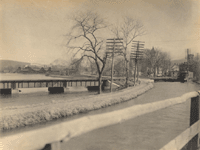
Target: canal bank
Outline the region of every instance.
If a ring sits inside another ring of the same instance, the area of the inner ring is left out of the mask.
[[[51,100],[51,102],[47,103],[42,103],[29,105],[15,106],[9,107],[2,109],[1,109],[0,113],[2,114],[0,122],[1,122],[1,130],[13,129],[14,128],[26,126],[36,124],[43,122],[45,122],[56,119],[71,116],[80,113],[82,113],[106,107],[126,101],[135,98],[140,95],[144,93],[150,89],[154,87],[152,83],[147,83],[150,81],[146,80],[142,80],[142,84],[138,85],[139,86],[132,87],[111,93],[106,93],[99,95],[94,95],[71,99],[70,101],[60,100]]]

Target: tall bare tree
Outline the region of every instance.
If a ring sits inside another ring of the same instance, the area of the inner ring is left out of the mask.
[[[160,61],[157,67],[160,68],[158,67],[162,68],[162,75],[166,75],[167,73],[168,70],[169,72],[171,65],[171,60],[170,55],[166,52],[162,52],[160,57],[161,57]]]
[[[126,76],[126,83],[125,81],[126,87],[128,87],[129,73],[129,69],[130,53],[130,49],[128,49],[128,46],[132,44],[131,43],[136,37],[144,35],[147,32],[145,32],[143,24],[138,20],[133,18],[134,17],[125,16],[119,26],[113,26],[111,30],[117,38],[123,38],[123,55],[125,60]]]
[[[170,56],[166,53],[161,51],[157,48],[152,47],[154,48],[150,49],[146,49],[144,52],[143,61],[143,63],[147,64],[145,65],[143,65],[150,69],[150,72],[153,72],[155,78],[156,74],[156,70],[157,72],[160,67],[163,71],[164,72],[168,70],[170,65]]]
[[[103,47],[104,39],[100,37],[99,38],[100,33],[104,31],[104,30],[107,26],[104,20],[98,13],[92,11],[88,11],[86,12],[78,13],[72,17],[73,25],[69,34],[66,35],[70,38],[69,39],[67,45],[69,49],[69,51],[74,53],[74,57],[78,55],[81,55],[81,60],[84,56],[92,60],[95,62],[97,69],[98,73],[99,89],[99,95],[101,92],[101,86],[102,74],[105,67],[107,55],[106,55]]]

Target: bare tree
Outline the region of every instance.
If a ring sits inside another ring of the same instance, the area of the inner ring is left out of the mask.
[[[158,73],[159,68],[161,68],[163,72],[167,71],[169,69],[170,61],[170,57],[167,53],[163,52],[162,52],[157,48],[152,47],[154,48],[150,49],[146,49],[144,52],[143,61],[143,63],[147,64],[145,65],[144,66],[150,69],[149,71],[154,73],[154,78],[156,75],[156,70]]]
[[[158,67],[159,69],[159,67],[162,68],[162,75],[167,75],[167,71],[171,70],[170,69],[171,63],[171,59],[169,54],[165,52],[162,52],[160,57],[161,57]]]
[[[97,13],[90,11],[85,12],[87,13],[83,12],[72,17],[73,25],[69,34],[67,35],[69,38],[67,45],[70,51],[74,53],[74,57],[79,54],[81,55],[81,59],[85,57],[94,61],[96,65],[98,73],[99,89],[99,95],[101,92],[101,84],[102,74],[105,67],[106,61],[107,56],[104,51],[103,44],[104,41],[103,38],[99,37],[100,32],[103,32],[104,30],[107,26],[103,18]]]
[[[95,60],[90,60],[92,59],[88,58],[89,68],[90,68],[90,72],[92,75],[96,75],[98,71],[97,72],[97,67],[95,62],[93,61]],[[105,67],[104,70],[105,72]]]
[[[148,63],[147,67],[151,69],[149,70],[152,71],[154,75],[155,78],[156,72],[156,67],[157,67],[160,60],[160,51],[154,48],[154,47],[151,49],[146,49],[144,55],[146,56],[144,56],[146,60],[147,65]]]
[[[131,43],[136,37],[144,35],[145,33],[144,27],[142,23],[138,20],[131,17],[126,16],[125,18],[124,16],[122,23],[118,26],[113,26],[111,30],[117,38],[123,38],[123,55],[125,60],[126,76],[126,83],[125,81],[126,87],[128,87],[129,73],[129,69],[130,53],[130,49],[128,49],[128,47]]]

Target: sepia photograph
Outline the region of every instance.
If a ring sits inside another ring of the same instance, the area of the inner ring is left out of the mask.
[[[200,24],[200,0],[194,0],[0,0],[0,150],[200,150]]]

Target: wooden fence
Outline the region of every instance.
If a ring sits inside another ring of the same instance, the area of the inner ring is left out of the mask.
[[[0,138],[0,149],[4,150],[11,149],[27,150],[30,149],[36,150],[37,149],[43,149],[48,150],[46,149],[53,150],[59,150],[61,142],[65,142],[70,140],[72,138],[91,131],[100,128],[108,126],[115,124],[137,117],[151,112],[178,104],[182,103],[191,98],[191,112],[190,121],[191,127],[189,128],[176,138],[160,149],[163,150],[178,150],[183,149],[184,145],[188,143],[188,147],[193,150],[194,149],[196,150],[199,145],[198,141],[199,139],[198,135],[200,132],[199,109],[200,105],[199,100],[199,92],[191,92],[185,94],[180,97],[164,100],[156,102],[139,105],[135,105],[131,107],[103,114],[89,116],[67,122],[63,122],[59,124],[44,128],[17,134],[3,137]]]
[[[159,150],[181,150],[182,148],[188,150],[196,150],[200,149],[200,101],[199,96],[196,96],[191,98],[190,118],[190,127],[187,129],[182,133],[162,148]],[[199,93],[200,95],[200,92]]]

